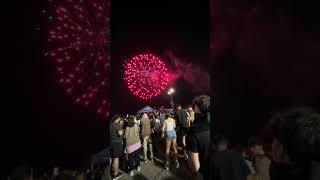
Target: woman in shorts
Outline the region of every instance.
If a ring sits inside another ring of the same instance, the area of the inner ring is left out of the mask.
[[[175,131],[176,125],[175,121],[170,113],[169,113],[165,115],[165,119],[163,124],[162,127],[162,135],[163,139],[165,135],[166,139],[166,152],[165,150],[166,160],[165,169],[168,170],[169,170],[169,160],[170,148],[172,147],[174,151],[175,157],[175,162],[176,168],[179,168],[178,156],[176,140],[177,136]]]

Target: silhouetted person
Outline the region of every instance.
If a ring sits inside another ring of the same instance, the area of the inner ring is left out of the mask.
[[[205,95],[196,97],[193,101],[195,116],[194,121],[190,127],[189,132],[187,138],[188,162],[189,167],[196,177],[200,172],[204,179],[209,179],[209,162],[210,140],[210,110],[211,106],[210,101],[210,97]]]
[[[177,105],[176,118],[176,119],[178,123],[179,128],[179,132],[181,136],[182,148],[184,152],[184,157],[186,161],[188,158],[187,152],[186,149],[186,138],[190,125],[190,124],[187,117],[188,117],[187,113],[185,109],[183,109],[181,105]]]
[[[228,140],[224,137],[220,135],[215,137],[214,141],[216,148],[217,152],[214,154],[212,167],[213,165],[212,173],[212,178],[215,180],[250,180],[251,178],[251,172],[244,159],[241,154],[241,153],[229,150],[228,147]]]
[[[282,180],[285,178],[292,180],[298,179],[311,180],[320,180],[320,167],[319,163],[320,159],[320,114],[309,108],[296,108],[286,112],[280,113],[274,116],[271,121],[274,138],[272,146],[272,153],[273,161],[271,171],[271,180]]]
[[[263,141],[260,139],[255,137],[251,137],[248,142],[249,150],[251,151],[252,155],[253,165],[255,172],[252,177],[252,180],[270,180],[270,167],[271,161],[265,154],[263,147]]]
[[[111,120],[110,132],[111,140],[111,152],[112,160],[113,174],[112,176],[113,180],[115,180],[119,178],[120,177],[119,170],[119,159],[123,152],[123,137],[124,131],[120,122],[121,118],[120,115],[117,114],[113,116]]]

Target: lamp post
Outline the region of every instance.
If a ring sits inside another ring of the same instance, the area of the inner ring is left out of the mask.
[[[170,104],[172,108],[174,108],[174,104],[172,96],[174,93],[175,92],[174,88],[170,88],[167,93],[169,96],[170,94]]]

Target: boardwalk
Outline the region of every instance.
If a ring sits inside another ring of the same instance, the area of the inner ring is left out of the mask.
[[[123,174],[120,180],[130,180],[128,179],[137,180],[187,180],[192,179],[190,170],[188,169],[186,161],[184,161],[182,157],[179,158],[180,166],[180,168],[176,169],[173,163],[170,164],[170,170],[168,171],[167,172],[164,168],[164,152],[158,151],[160,152],[155,155],[156,156],[154,162],[148,161],[145,164],[142,160],[141,163],[141,170],[140,172],[136,172],[134,176],[130,177],[126,171],[121,171]],[[158,149],[164,149],[162,146],[158,145]],[[182,151],[179,147],[180,151],[181,152]]]

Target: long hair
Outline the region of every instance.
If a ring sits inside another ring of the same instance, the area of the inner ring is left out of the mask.
[[[149,119],[148,115],[145,113],[144,113],[141,119]]]

